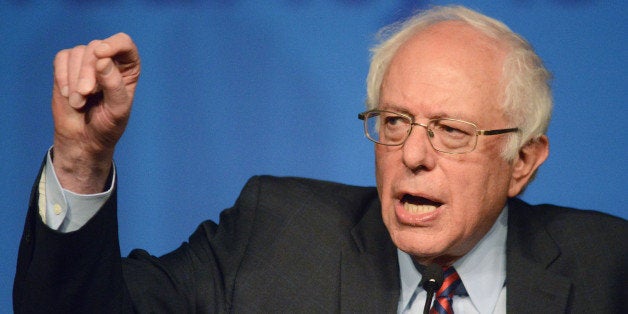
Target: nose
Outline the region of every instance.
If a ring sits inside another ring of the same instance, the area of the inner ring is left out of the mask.
[[[415,123],[412,128],[411,133],[404,143],[402,149],[404,165],[409,169],[414,172],[422,170],[429,170],[435,167],[435,151],[430,144],[427,132],[427,127],[421,124]]]

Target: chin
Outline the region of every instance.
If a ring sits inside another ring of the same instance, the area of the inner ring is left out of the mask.
[[[438,257],[444,254],[445,248],[443,244],[434,240],[440,238],[436,235],[421,234],[420,231],[402,227],[403,228],[398,229],[391,233],[391,237],[394,244],[401,250],[420,260],[426,259],[430,260]]]

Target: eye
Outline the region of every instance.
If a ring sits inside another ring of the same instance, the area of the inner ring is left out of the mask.
[[[399,125],[406,124],[405,118],[400,116],[387,116],[385,117],[384,118],[384,122],[386,125],[393,126]]]
[[[442,136],[444,136],[450,139],[461,139],[470,136],[473,132],[473,128],[472,126],[460,121],[450,120],[438,120],[433,123],[433,128],[434,132]]]
[[[441,124],[437,126],[440,130],[440,131],[451,134],[453,135],[457,133],[460,134],[468,134],[464,132],[464,131],[448,125],[442,124]]]

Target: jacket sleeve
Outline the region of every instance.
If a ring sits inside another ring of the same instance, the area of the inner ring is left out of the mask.
[[[120,256],[117,219],[117,192],[115,188],[110,198],[92,219],[80,229],[69,233],[61,233],[51,229],[43,223],[38,214],[38,177],[32,191],[23,234],[21,239],[13,291],[13,304],[15,313],[86,313],[169,312],[178,313],[201,312],[225,312],[224,271],[229,272],[228,278],[232,278],[244,253],[247,230],[235,230],[236,240],[223,229],[222,236],[215,235],[219,227],[212,221],[203,222],[184,244],[172,252],[160,257],[153,256],[142,250],[134,250],[126,259]],[[237,205],[224,215],[226,228],[236,220],[232,215],[239,215]],[[248,226],[247,215],[237,219],[241,221],[243,226]],[[229,237],[230,244],[219,244],[222,237]],[[256,185],[249,182],[248,187]]]
[[[38,177],[31,193],[25,225],[19,248],[18,259],[13,291],[13,304],[15,313],[50,313],[89,312],[94,309],[98,312],[108,309],[112,312],[127,312],[131,310],[128,294],[123,283],[119,245],[117,237],[116,191],[94,217],[80,230],[68,233],[61,233],[51,229],[43,223],[38,213]]]

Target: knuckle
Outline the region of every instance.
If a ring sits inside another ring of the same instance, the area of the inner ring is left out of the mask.
[[[69,53],[70,55],[70,57],[78,56],[82,56],[85,51],[86,47],[85,45],[78,45],[71,49]]]
[[[54,58],[53,64],[56,65],[59,63],[64,61],[67,60],[70,51],[69,49],[65,49],[56,53],[55,57]]]
[[[98,45],[103,41],[100,40],[93,40],[89,42],[88,47],[94,47]]]
[[[126,47],[124,48],[129,49],[129,47],[134,47],[134,44],[132,38],[127,34],[123,32],[119,32],[112,37],[116,42],[120,44],[121,47]]]
[[[130,40],[130,36],[127,34],[123,32],[120,32],[115,35],[115,36],[119,37],[121,39],[126,40]]]

